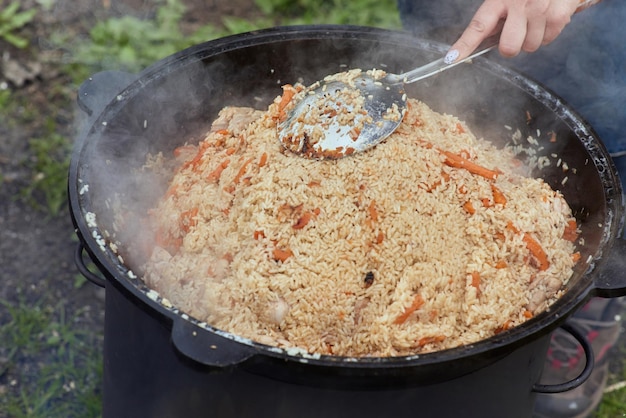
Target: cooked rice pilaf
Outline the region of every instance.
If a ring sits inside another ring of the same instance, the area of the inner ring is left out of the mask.
[[[285,103],[278,97],[266,112],[243,108],[224,108],[204,140],[196,146],[183,146],[175,151],[178,166],[166,194],[150,214],[156,233],[156,246],[144,270],[146,283],[183,311],[218,328],[269,345],[301,348],[313,353],[349,356],[394,356],[430,352],[476,342],[517,325],[546,309],[559,295],[577,259],[573,242],[576,238],[576,223],[563,197],[540,179],[526,178],[515,155],[474,136],[463,123],[453,116],[438,114],[419,101],[410,99],[403,123],[392,136],[372,150],[336,160],[317,161],[298,157],[279,146],[276,130],[277,120],[283,115]]]

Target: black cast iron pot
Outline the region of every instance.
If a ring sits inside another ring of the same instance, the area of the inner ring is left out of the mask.
[[[537,152],[553,164],[535,173],[564,194],[581,225],[581,259],[563,295],[548,311],[538,315],[523,325],[471,345],[429,354],[395,358],[351,358],[309,355],[265,346],[204,325],[164,302],[138,279],[141,256],[132,243],[141,230],[141,219],[163,192],[164,181],[151,171],[138,172],[148,153],[168,155],[186,141],[198,140],[222,107],[232,104],[264,108],[281,92],[280,85],[300,81],[306,84],[347,68],[382,68],[399,73],[440,56],[446,47],[401,33],[369,28],[343,26],[281,27],[221,39],[198,45],[158,62],[139,74],[99,73],[84,84],[79,93],[79,103],[89,116],[73,153],[69,177],[70,210],[81,242],[76,261],[83,273],[93,278],[82,263],[83,246],[104,276],[106,299],[104,386],[104,417],[179,417],[201,416],[264,417],[429,416],[530,417],[536,392],[561,392],[582,383],[593,365],[590,347],[576,330],[566,325],[587,351],[587,367],[578,379],[551,387],[539,381],[551,333],[591,296],[612,297],[626,295],[626,281],[622,260],[626,253],[625,241],[617,238],[623,222],[622,188],[608,153],[588,125],[557,97],[530,79],[482,58],[406,88],[409,96],[420,98],[436,110],[460,116],[476,134],[500,144],[510,142],[514,132],[538,138]]]

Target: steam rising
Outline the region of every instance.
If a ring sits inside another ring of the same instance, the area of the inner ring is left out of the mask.
[[[226,105],[241,100],[223,92],[225,82],[219,79],[235,70],[223,61],[211,64],[191,59],[192,62],[183,63],[179,60],[169,60],[156,67],[161,71],[154,75],[149,71],[139,76],[139,81],[131,84],[118,93],[110,86],[120,86],[136,77],[110,72],[97,74],[84,84],[81,92],[88,91],[90,96],[83,98],[92,112],[88,122],[94,124],[82,150],[81,160],[85,163],[80,180],[89,185],[90,211],[97,215],[97,222],[104,235],[120,249],[126,263],[135,270],[147,255],[145,251],[154,244],[154,234],[148,222],[148,212],[165,192],[173,170],[167,163],[159,165],[160,170],[146,169],[145,165],[158,159],[171,160],[175,148],[186,143],[197,143],[216,113],[218,101]],[[186,63],[183,77],[171,75],[182,65]]]
[[[143,168],[149,156],[171,160],[175,148],[186,143],[197,143],[224,106],[246,106],[264,109],[281,91],[280,85],[299,81],[308,84],[325,76],[352,68],[377,68],[399,73],[423,64],[440,56],[445,50],[445,45],[397,34],[381,39],[379,32],[359,32],[357,38],[349,31],[342,31],[334,38],[319,38],[319,28],[308,34],[300,28],[260,40],[252,35],[241,36],[240,43],[253,42],[247,48],[237,44],[204,45],[175,56],[140,74],[139,79],[115,97],[103,110],[95,110],[92,129],[82,145],[79,181],[89,184],[89,191],[84,198],[83,210],[97,214],[97,226],[123,257],[125,264],[137,272],[154,243],[154,237],[147,221],[148,212],[165,192],[172,174],[170,167],[161,172]],[[547,172],[547,180],[553,187],[562,188],[567,200],[581,218],[590,217],[584,233],[591,254],[606,239],[608,231],[615,227],[605,216],[606,184],[597,185],[597,167],[604,168],[607,161],[590,161],[581,141],[571,132],[579,129],[585,135],[585,127],[569,126],[554,115],[559,109],[559,101],[532,98],[516,84],[517,77],[506,69],[477,63],[458,67],[431,79],[407,86],[407,95],[424,101],[436,111],[458,115],[478,135],[502,145],[511,141],[512,133],[519,129],[521,138],[537,137],[541,145],[541,154],[547,159],[556,154],[576,170],[567,173],[554,165]],[[579,189],[582,179],[593,185],[583,196]],[[530,83],[525,89],[541,91],[540,87]],[[560,139],[555,142],[548,141],[553,132]],[[585,145],[593,147],[594,138],[590,137]],[[567,176],[578,176],[573,181],[565,182]],[[297,40],[290,40],[288,36],[298,36]]]

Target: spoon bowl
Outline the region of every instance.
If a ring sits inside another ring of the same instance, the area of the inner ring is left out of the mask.
[[[379,70],[362,71],[358,69],[332,75],[314,83],[296,94],[286,107],[284,117],[278,122],[278,137],[283,147],[303,157],[317,159],[334,159],[365,151],[379,144],[395,131],[402,121],[406,110],[406,96],[404,85],[418,81],[439,73],[492,50],[498,44],[498,36],[489,38],[472,55],[449,64],[444,57],[403,74],[392,74]]]

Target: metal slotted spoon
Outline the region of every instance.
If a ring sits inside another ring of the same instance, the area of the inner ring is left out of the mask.
[[[285,117],[278,123],[278,136],[281,143],[285,148],[303,157],[316,159],[339,158],[358,152],[365,151],[377,145],[394,132],[401,122],[406,110],[406,95],[403,86],[437,74],[486,53],[497,47],[499,35],[487,39],[472,55],[452,63],[446,63],[445,58],[441,58],[428,64],[401,74],[386,74],[380,78],[373,72],[362,72],[348,81],[332,76],[313,84],[295,96],[291,103],[287,105]]]

